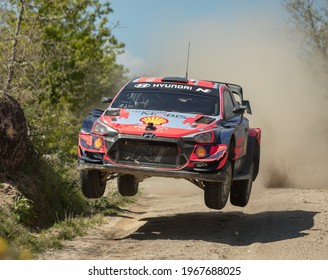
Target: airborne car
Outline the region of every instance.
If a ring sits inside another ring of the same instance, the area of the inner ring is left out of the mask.
[[[103,98],[103,102],[111,104],[105,111],[94,109],[84,120],[79,134],[78,163],[82,193],[88,198],[98,198],[103,195],[106,187],[106,181],[117,178],[118,191],[123,196],[132,196],[137,193],[139,184],[142,180],[154,176],[186,179],[204,190],[204,198],[206,206],[213,209],[221,209],[226,205],[229,195],[231,204],[242,207],[248,203],[253,182],[256,178],[259,170],[261,129],[249,127],[249,120],[244,116],[245,112],[251,114],[250,102],[243,99],[243,91],[240,85],[202,80],[195,80],[177,77],[139,77],[128,82],[114,98]]]

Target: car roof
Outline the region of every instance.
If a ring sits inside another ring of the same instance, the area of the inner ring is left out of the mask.
[[[205,87],[209,88],[218,89],[221,83],[219,82],[210,81],[206,80],[201,80],[189,79],[181,77],[139,77],[132,80],[133,83],[168,83],[183,84],[193,86]]]
[[[138,77],[131,80],[126,86],[127,89],[133,87],[131,88],[136,88],[136,87],[145,89],[145,88],[149,87],[150,89],[155,86],[152,84],[172,84],[172,86],[161,86],[167,89],[182,89],[189,90],[201,93],[214,93],[219,94],[219,87],[223,85],[230,89],[231,92],[237,94],[243,101],[243,91],[242,87],[236,84],[231,83],[214,81],[204,80],[188,79],[184,77],[177,77],[171,76],[169,77]],[[214,89],[212,90],[206,90],[201,88]],[[141,84],[137,86],[136,84]]]

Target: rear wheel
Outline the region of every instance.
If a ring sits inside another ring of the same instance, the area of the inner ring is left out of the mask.
[[[220,210],[220,209],[224,208],[227,202],[229,195],[231,185],[232,177],[232,165],[230,160],[227,160],[225,167],[225,172],[227,173],[227,177],[225,181],[226,182],[203,182],[205,186],[204,193],[204,197],[205,203],[208,208]]]
[[[106,173],[102,172],[98,170],[81,170],[80,173],[80,180],[81,190],[84,196],[88,198],[98,198],[102,197],[105,191],[106,187]]]
[[[231,204],[236,206],[245,207],[248,203],[250,196],[252,187],[254,170],[254,163],[251,164],[250,173],[250,179],[246,180],[242,180],[234,181],[231,187],[230,196],[230,200]]]
[[[119,193],[123,196],[133,196],[137,194],[138,190],[138,186],[139,184],[135,176],[127,174],[126,174],[119,176],[117,179],[117,184]]]

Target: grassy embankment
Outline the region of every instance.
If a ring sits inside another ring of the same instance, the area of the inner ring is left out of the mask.
[[[115,192],[109,193],[100,199],[92,200],[85,199],[79,190],[78,179],[78,173],[75,162],[63,162],[63,158],[59,155],[46,157],[40,157],[34,151],[30,149],[20,172],[0,174],[0,259],[29,259],[50,248],[61,248],[63,240],[70,240],[77,236],[83,236],[90,227],[102,222],[104,216],[114,215],[122,211],[120,207],[132,202],[132,199],[123,198]]]

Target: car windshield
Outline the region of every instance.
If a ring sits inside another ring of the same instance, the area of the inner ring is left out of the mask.
[[[111,105],[112,108],[117,108],[136,109],[145,110],[168,111],[185,113],[189,113],[209,115],[219,115],[219,97],[214,95],[196,94],[177,92],[168,92],[136,91],[138,92],[130,91],[122,91]]]

